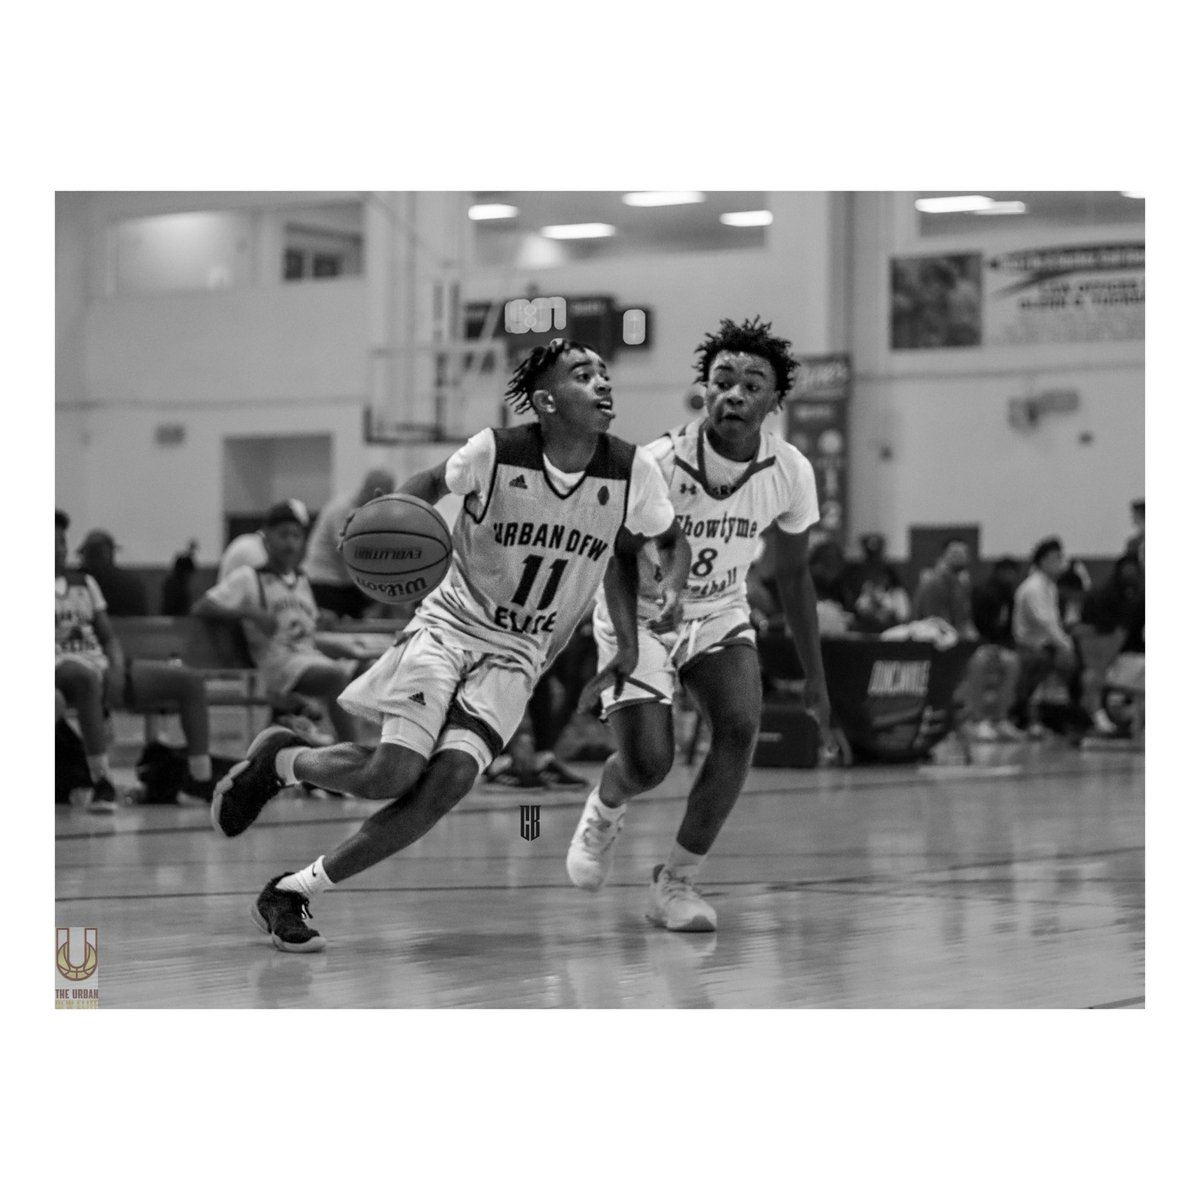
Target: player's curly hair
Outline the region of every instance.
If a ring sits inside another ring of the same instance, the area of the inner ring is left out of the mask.
[[[797,362],[791,357],[791,342],[771,334],[772,322],[764,322],[757,316],[738,325],[728,318],[722,319],[717,334],[706,334],[705,340],[696,347],[696,383],[706,383],[711,364],[721,351],[727,351],[754,354],[767,360],[773,368],[778,391],[785,396],[790,392]]]
[[[596,351],[591,347],[574,340],[563,338],[555,338],[544,346],[535,347],[518,365],[509,380],[503,397],[515,413],[525,413],[532,408],[531,397],[545,373],[565,354],[572,350]]]

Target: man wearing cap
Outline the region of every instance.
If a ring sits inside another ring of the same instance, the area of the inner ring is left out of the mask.
[[[256,569],[267,564],[267,552],[265,544],[265,527],[255,531],[235,537],[224,550],[219,563],[217,576],[218,582],[222,581],[239,566],[246,565]],[[280,502],[273,507],[272,512],[285,506],[290,509],[294,518],[305,531],[311,523],[308,510],[303,502],[294,498]]]
[[[359,661],[350,657],[334,659],[317,648],[314,636],[320,614],[309,581],[299,569],[305,539],[307,511],[302,521],[293,501],[284,501],[271,506],[260,532],[266,558],[262,566],[238,565],[193,605],[192,614],[210,619],[241,620],[250,652],[269,696],[277,703],[292,692],[324,703],[340,741],[354,741],[354,719],[334,702],[354,674]]]
[[[95,528],[89,532],[78,549],[81,569],[96,581],[105,599],[108,614],[112,617],[140,617],[150,615],[144,583],[134,573],[115,566],[114,552],[120,548],[109,531]]]

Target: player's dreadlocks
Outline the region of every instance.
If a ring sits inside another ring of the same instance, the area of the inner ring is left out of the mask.
[[[515,413],[525,413],[532,407],[531,397],[544,373],[552,367],[562,355],[572,350],[596,351],[582,343],[564,338],[555,338],[545,346],[535,347],[520,363],[511,376],[503,397]]]
[[[798,363],[791,357],[791,342],[771,334],[772,322],[763,322],[757,314],[754,319],[744,321],[740,326],[727,318],[722,320],[717,334],[707,334],[705,340],[697,347],[696,382],[706,382],[711,364],[721,351],[755,354],[767,360],[773,368],[778,391],[785,396],[791,391],[793,373]]]

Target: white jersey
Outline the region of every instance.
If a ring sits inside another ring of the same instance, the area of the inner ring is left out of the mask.
[[[93,577],[80,570],[66,570],[56,577],[56,657],[79,657],[93,663],[102,671],[108,668],[108,660],[95,629],[96,615],[108,609],[101,590]]]
[[[445,472],[448,488],[465,499],[453,530],[451,567],[445,579],[420,605],[411,624],[429,627],[453,644],[468,650],[503,653],[539,672],[557,654],[592,605],[622,527],[650,538],[666,531],[674,517],[661,476],[644,452],[617,438],[601,434],[595,455],[584,471],[566,477],[545,460],[540,425],[534,423],[503,429],[485,429],[450,458]]]
[[[704,437],[705,417],[660,437],[645,447],[661,472],[681,528],[690,543],[692,558],[684,599],[684,620],[706,617],[730,605],[746,602],[746,573],[758,553],[760,535],[774,522],[786,533],[800,533],[814,525],[820,516],[813,467],[797,449],[773,433],[763,431],[755,459],[739,464],[718,455]],[[661,613],[658,605],[663,575],[655,545],[646,543],[639,557],[639,618],[652,619]]]

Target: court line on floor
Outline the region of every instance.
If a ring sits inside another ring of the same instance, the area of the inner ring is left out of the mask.
[[[131,829],[118,829],[57,833],[54,840],[62,841],[213,832],[211,824],[204,824]],[[836,798],[847,792],[887,787],[896,788],[926,787],[938,781],[927,776],[909,778],[880,780],[859,779],[847,782],[830,792],[819,788],[798,788],[795,794],[818,793],[820,799]],[[961,777],[946,781],[957,785],[973,783],[1038,779],[1093,776],[1094,772],[1072,768],[1065,770],[1025,771],[1015,776],[979,776]],[[312,825],[330,825],[361,822],[369,813],[260,823],[259,828],[285,827],[289,828]],[[538,796],[540,806],[558,808],[583,804],[584,793],[576,793],[565,796],[561,793],[528,791],[516,794],[527,797]],[[490,805],[471,805],[453,810],[456,815],[477,814],[514,811],[513,799]],[[639,796],[637,804],[686,801],[687,793]],[[772,787],[743,791],[742,798],[776,796],[786,788]],[[313,803],[339,803],[335,801],[309,801]],[[91,819],[97,819],[93,814],[86,814]],[[368,803],[356,800],[351,803]]]
[[[1145,1007],[1145,995],[1122,1000],[1092,1005],[1088,1006],[1088,1010],[1111,1009],[1135,1007]]]
[[[742,880],[712,880],[707,887],[708,894],[717,894],[722,888],[755,887],[775,893],[789,890],[800,891],[834,889],[839,885],[854,884],[913,882],[913,876],[928,873],[915,871],[912,875],[880,875],[850,876],[798,881]],[[569,883],[549,882],[518,884],[457,884],[447,885],[421,884],[372,887],[338,887],[338,894],[482,891],[538,891],[553,890],[576,891]],[[254,896],[253,891],[168,892],[72,897],[56,896],[56,903],[72,903],[157,899],[183,899]],[[1126,847],[1068,854],[1045,855],[1019,859],[991,860],[928,870],[965,870],[1004,865],[1012,866],[1045,861],[1064,861],[1118,855],[1144,847]],[[606,890],[647,887],[645,881],[608,883]],[[980,883],[991,883],[995,880],[984,880]]]

